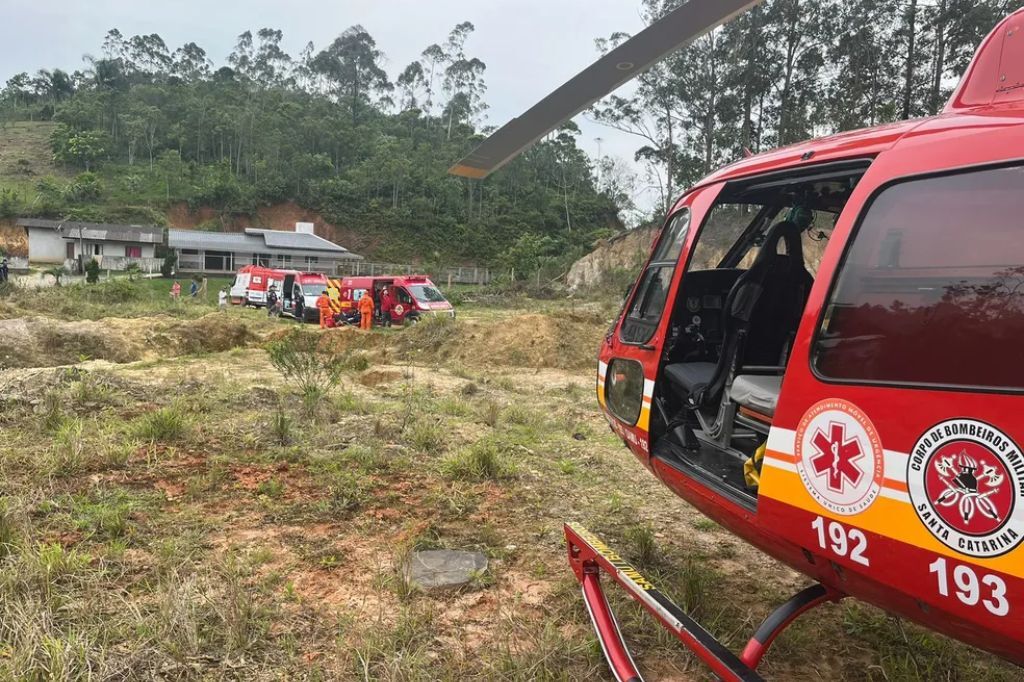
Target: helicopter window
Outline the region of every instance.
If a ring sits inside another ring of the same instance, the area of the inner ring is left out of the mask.
[[[620,331],[620,337],[624,343],[642,344],[647,342],[653,335],[661,318],[676,267],[689,231],[690,213],[688,209],[684,209],[672,218],[664,231],[652,256],[651,262],[644,274]]]
[[[1020,219],[1020,197],[1024,187],[1024,168],[1016,167],[960,173],[905,182],[885,188],[872,202],[845,255],[815,344],[814,367],[819,376],[844,381],[1016,389],[1024,388],[1024,364],[1019,361],[1020,339],[1024,337],[1024,247]]]
[[[620,358],[612,360],[608,368],[606,380],[607,392],[607,404],[610,410],[617,418],[630,425],[635,425],[639,418],[642,406],[644,382],[643,366],[639,362],[632,360],[625,360]]]
[[[710,212],[693,253],[689,270],[709,270],[723,267],[731,251],[741,238],[759,218],[763,207],[750,204],[718,204]],[[756,256],[758,247],[751,243],[746,246],[735,267],[747,268]]]

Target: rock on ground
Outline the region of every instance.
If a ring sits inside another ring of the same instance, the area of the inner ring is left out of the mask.
[[[407,569],[407,577],[411,584],[426,592],[435,592],[456,589],[469,583],[487,569],[488,563],[487,558],[482,553],[450,550],[428,550],[412,552]]]

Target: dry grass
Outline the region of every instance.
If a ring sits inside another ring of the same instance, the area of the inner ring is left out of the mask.
[[[395,366],[362,340],[378,381],[360,382],[365,365],[350,365],[319,402],[315,420],[305,415],[299,392],[271,368],[262,349],[231,350],[130,365],[4,374],[0,390],[5,447],[0,453],[0,680],[175,679],[583,680],[609,678],[575,585],[567,570],[559,527],[565,519],[581,521],[606,539],[735,649],[795,582],[793,574],[742,543],[722,554],[730,536],[672,496],[627,455],[582,394],[590,373],[542,367],[526,371],[464,364]],[[775,679],[907,679],[1010,680],[1017,672],[988,657],[860,605],[817,610],[785,636],[765,665]],[[480,550],[492,561],[487,578],[456,594],[430,595],[412,590],[401,568],[412,550],[438,547]],[[611,598],[642,666],[670,679],[703,679],[708,674],[639,608],[615,591]],[[417,332],[441,344],[458,324]],[[822,654],[817,641],[837,643]]]

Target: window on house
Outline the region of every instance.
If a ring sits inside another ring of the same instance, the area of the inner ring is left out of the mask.
[[[269,267],[271,263],[271,255],[264,253],[253,253],[251,260],[251,264],[262,267]]]
[[[206,251],[204,259],[204,269],[208,271],[229,271],[233,270],[233,254],[229,252]]]
[[[142,250],[141,246],[125,246],[125,256],[129,258],[142,258]]]

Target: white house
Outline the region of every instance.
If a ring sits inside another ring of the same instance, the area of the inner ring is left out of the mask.
[[[296,232],[249,228],[240,233],[232,233],[174,229],[168,230],[168,245],[178,257],[177,271],[214,274],[219,273],[232,273],[244,265],[259,265],[278,268],[335,273],[339,263],[363,259],[345,248],[314,234],[312,223],[296,223]]]
[[[163,228],[155,226],[103,224],[30,218],[21,218],[16,223],[26,230],[29,246],[29,262],[43,264],[63,264],[73,269],[81,262],[95,258],[103,269],[122,270],[133,263],[148,271],[159,269],[160,262],[155,256],[155,247],[163,242]]]

